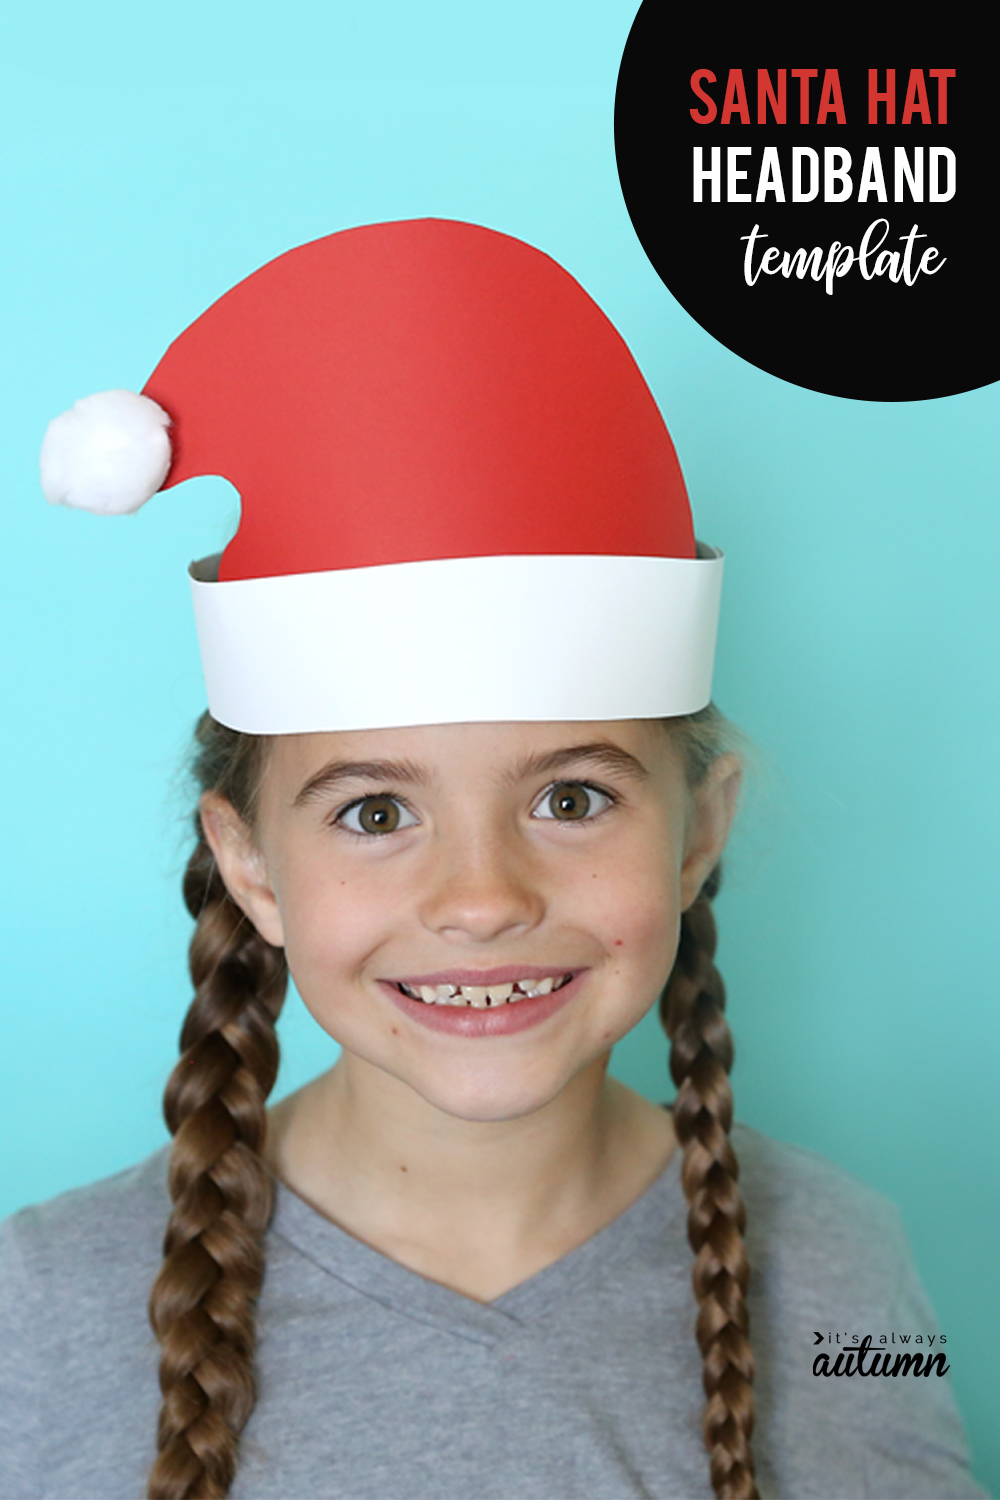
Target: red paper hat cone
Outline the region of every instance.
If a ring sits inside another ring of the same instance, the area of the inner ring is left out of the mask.
[[[687,493],[673,446],[655,402],[623,340],[587,293],[547,255],[507,235],[464,223],[421,219],[346,230],[282,254],[226,293],[172,343],[139,398],[119,391],[90,401],[104,422],[95,429],[88,401],[51,426],[42,458],[48,498],[118,512],[136,508],[166,476],[165,489],[195,475],[222,474],[241,496],[240,528],[222,555],[191,566],[192,586],[211,711],[222,722],[247,732],[282,733],[460,721],[646,718],[692,712],[709,700],[722,568],[721,556],[695,544]],[[91,455],[88,482],[79,485],[63,450],[69,444]],[[135,487],[108,471],[119,448],[133,455]],[[163,447],[169,417],[172,458]]]
[[[694,538],[686,489],[666,426],[626,345],[600,309],[552,258],[509,236],[466,223],[428,220],[374,225],[342,232],[287,252],[232,289],[180,335],[143,390],[172,416],[175,455],[167,486],[198,474],[223,474],[243,497],[240,528],[223,555],[219,579],[230,580],[453,557],[562,552],[694,557]]]

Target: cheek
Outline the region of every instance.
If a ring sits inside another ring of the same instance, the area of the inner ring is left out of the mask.
[[[681,908],[680,874],[676,863],[659,843],[653,847],[629,848],[606,874],[591,873],[589,893],[579,889],[577,899],[582,901],[589,895],[593,927],[615,968],[632,980],[643,978],[662,984],[672,964],[677,948]]]
[[[371,952],[383,938],[390,921],[384,904],[373,898],[362,880],[350,878],[316,860],[290,862],[281,873],[278,892],[288,963],[296,986],[308,1004],[336,1001],[339,988],[345,991]]]
[[[627,983],[629,992],[635,995],[638,1002],[644,994],[650,1004],[664,984],[675,959],[679,939],[680,907],[679,899],[650,899],[647,892],[644,899],[637,899],[617,926],[611,952],[615,969]]]

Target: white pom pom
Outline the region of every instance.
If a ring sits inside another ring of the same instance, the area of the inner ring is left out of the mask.
[[[47,501],[106,515],[127,514],[138,510],[163,484],[171,463],[168,414],[149,398],[126,390],[113,390],[85,397],[49,424],[43,441],[40,464],[42,487]]]

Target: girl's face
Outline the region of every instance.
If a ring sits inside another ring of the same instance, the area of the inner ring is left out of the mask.
[[[655,1003],[675,958],[681,911],[693,901],[725,842],[738,785],[738,763],[722,756],[696,792],[688,791],[675,739],[656,721],[611,722],[466,724],[278,737],[267,760],[256,830],[247,831],[226,801],[211,792],[202,800],[203,821],[230,891],[269,942],[284,947],[298,991],[318,1023],[350,1053],[402,1081],[443,1112],[469,1121],[523,1117],[553,1100],[574,1077],[603,1058]]]

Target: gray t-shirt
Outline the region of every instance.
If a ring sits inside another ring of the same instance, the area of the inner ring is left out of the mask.
[[[690,1500],[712,1495],[701,1437],[701,1361],[692,1332],[695,1312],[678,1152],[653,1186],[606,1228],[551,1266],[486,1306],[420,1276],[359,1242],[280,1185],[259,1312],[259,1401],[244,1435],[233,1496],[243,1500]],[[762,1497],[947,1499],[982,1495],[966,1468],[963,1434],[946,1377],[813,1375],[816,1354],[836,1355],[853,1336],[896,1337],[890,1351],[923,1349],[936,1328],[910,1259],[897,1213],[883,1199],[826,1161],[739,1126],[734,1133],[749,1216],[751,1334],[757,1362],[755,1454]],[[9,1218],[0,1235],[0,1496],[7,1500],[138,1500],[144,1495],[158,1411],[157,1351],[145,1314],[168,1211],[165,1149],[127,1171]]]

